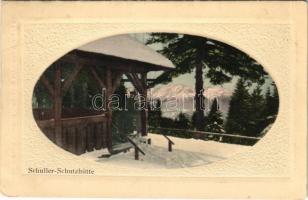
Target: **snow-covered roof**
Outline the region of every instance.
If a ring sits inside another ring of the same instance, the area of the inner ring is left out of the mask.
[[[119,35],[105,38],[104,38],[88,43],[78,48],[79,50],[107,55],[119,57],[121,58],[134,60],[152,64],[161,66],[167,68],[175,68],[172,62],[168,59],[142,43],[133,38],[128,35]]]

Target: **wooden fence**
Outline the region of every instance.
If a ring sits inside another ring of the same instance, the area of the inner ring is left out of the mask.
[[[62,123],[62,148],[72,153],[79,155],[88,151],[98,150],[107,147],[107,118],[105,114],[101,114],[97,115],[77,117],[67,117],[61,119]],[[51,141],[55,143],[54,119],[52,117],[51,119],[35,120],[42,131]],[[45,116],[50,116],[47,111]]]
[[[244,145],[253,145],[261,139],[263,137],[255,137],[239,135],[232,134],[216,133],[210,132],[198,131],[182,129],[167,128],[157,127],[149,127],[149,131],[155,133],[160,134],[177,137],[184,138],[191,138],[205,140],[212,140],[225,143],[239,144]]]

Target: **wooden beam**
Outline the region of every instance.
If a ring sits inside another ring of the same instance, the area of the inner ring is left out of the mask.
[[[71,53],[83,58],[90,60],[95,60],[101,63],[102,64],[106,63],[106,64],[114,69],[114,67],[123,69],[126,71],[145,72],[149,71],[153,71],[170,70],[170,69],[171,68],[160,65],[153,64],[136,60],[128,59],[120,57],[91,52],[88,52],[80,50],[75,50],[71,52]]]
[[[141,113],[141,134],[142,136],[146,136],[148,133],[148,110],[147,93],[147,81],[146,83],[147,77],[147,73],[142,73],[140,83],[142,84],[143,90],[143,94],[142,92],[143,97],[145,100],[145,109],[142,109],[140,115]]]
[[[42,74],[40,78],[40,80],[44,85],[48,91],[51,97],[53,98],[54,96],[54,89],[52,85],[50,84],[48,80],[44,74]]]
[[[62,91],[62,96],[64,96],[66,94],[73,82],[76,78],[83,67],[84,65],[78,62],[74,62],[76,63],[76,66],[73,71],[65,81],[63,84]]]
[[[137,82],[135,83],[139,85],[137,86],[141,88],[141,93],[144,93],[145,88],[143,83],[141,79],[139,79],[138,75],[135,73],[131,73],[135,82]],[[143,74],[145,73],[140,73]]]
[[[121,82],[131,82],[127,79],[121,79]],[[157,79],[147,79],[147,82],[152,82],[156,80]]]
[[[96,81],[99,85],[99,86],[101,89],[106,88],[106,84],[104,82],[99,76],[94,66],[92,66],[91,68],[90,66],[90,70],[92,75]]]
[[[119,85],[123,75],[123,73],[118,73],[115,77],[112,83],[112,92],[113,94]]]
[[[55,66],[56,69],[55,74],[54,87],[55,85],[54,96],[54,107],[55,131],[55,141],[54,141],[58,146],[62,147],[62,126],[61,122],[62,112],[62,103],[61,84],[61,67],[59,64]]]
[[[135,82],[131,74],[129,73],[125,73],[125,74],[127,78],[132,84],[139,93],[140,93],[140,89],[136,83]]]
[[[123,72],[139,72],[137,73],[148,71],[149,69],[143,66],[137,67],[132,64],[133,62],[130,63],[121,61],[121,58],[113,59],[111,60],[104,56],[97,56],[99,57],[93,56],[83,56],[83,53],[79,54],[79,52],[77,55],[72,52],[63,56],[60,60],[65,63],[75,63],[78,58],[78,62],[84,65],[90,66],[103,67],[105,68],[108,67],[112,68],[114,71]]]
[[[110,68],[107,68],[106,73],[106,91],[107,99],[106,97],[107,103],[106,102],[107,116],[107,133],[106,135],[107,147],[110,153],[111,151],[112,153],[112,111],[109,107],[109,98],[112,94],[112,73]]]
[[[143,93],[143,88],[141,83],[138,77],[136,79],[136,75],[135,77],[132,73],[127,73],[125,74],[127,77],[131,82],[137,91],[141,94]]]

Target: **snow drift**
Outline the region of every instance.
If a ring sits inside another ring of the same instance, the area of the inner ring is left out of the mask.
[[[246,146],[222,143],[211,141],[207,141],[192,139],[185,139],[173,137],[170,137],[175,144],[172,152],[168,152],[167,141],[162,135],[153,134],[149,134],[149,136],[152,140],[152,145],[144,144],[140,144],[141,149],[145,152],[146,156],[140,155],[140,160],[134,160],[134,150],[132,149],[126,153],[122,153],[106,158],[97,158],[107,151],[104,149],[86,153],[81,155],[82,157],[94,160],[98,162],[126,166],[132,168],[139,168],[143,169],[148,168],[164,168],[168,169],[193,167],[208,164],[226,159],[242,150],[248,149],[252,147]]]

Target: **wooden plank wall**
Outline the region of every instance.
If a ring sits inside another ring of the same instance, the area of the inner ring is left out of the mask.
[[[90,152],[90,151],[102,149],[107,147],[107,121],[106,116],[102,115],[95,116],[80,117],[70,118],[62,118],[62,125],[61,138],[62,148],[74,154],[79,155],[85,153],[86,151]],[[37,120],[38,125],[42,131],[52,142],[56,143],[55,139],[54,118],[49,120]]]

